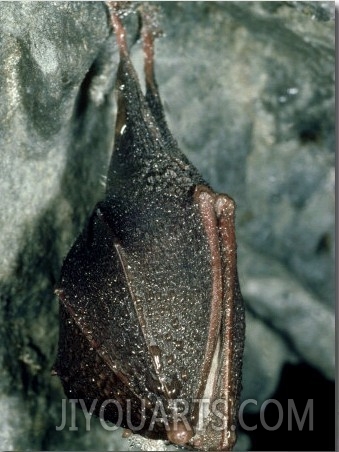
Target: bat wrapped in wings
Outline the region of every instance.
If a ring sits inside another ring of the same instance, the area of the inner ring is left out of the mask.
[[[215,193],[179,149],[166,123],[153,68],[153,33],[146,7],[141,12],[142,23],[141,34],[144,46],[146,94],[142,91],[126,45],[126,38],[117,5],[110,10],[120,54],[116,85],[118,108],[115,131],[115,143],[109,170],[105,199],[97,204],[84,230],[72,247],[63,264],[61,279],[56,291],[60,301],[60,325],[59,348],[55,368],[69,397],[83,399],[88,408],[96,401],[94,414],[146,437],[168,440],[174,444],[202,450],[231,450],[235,442],[244,335],[244,311],[237,273],[234,215],[235,205],[230,196]]]

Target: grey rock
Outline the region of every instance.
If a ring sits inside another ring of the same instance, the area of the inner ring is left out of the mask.
[[[282,336],[261,319],[255,316],[248,311],[246,317],[246,325],[247,329],[243,368],[243,387],[241,403],[245,403],[244,408],[246,412],[254,412],[258,411],[264,401],[270,397],[274,392],[280,377],[281,368],[286,362],[293,363],[297,362],[298,358],[289,347]],[[253,399],[257,402],[245,404],[249,399]],[[257,352],[261,349],[261,353]]]
[[[258,269],[254,272],[249,271],[246,280],[242,286],[242,291],[250,309],[264,322],[285,339],[291,349],[302,359],[320,370],[329,379],[334,379],[335,373],[335,322],[333,311],[318,298],[303,287],[298,280],[279,263],[254,253],[252,257],[252,269],[259,260],[266,261],[265,268],[269,268],[265,275],[259,273]],[[280,352],[277,356],[284,356]],[[250,250],[246,256],[249,258]]]
[[[334,378],[334,66],[334,2],[293,2],[162,2],[164,37],[156,43],[156,69],[170,127],[184,151],[215,189],[229,194],[236,200],[240,279],[248,311],[243,397],[262,401],[275,390],[284,362],[307,361],[329,378]],[[0,2],[0,9],[0,163],[0,256],[0,316],[1,348],[0,408],[3,414],[0,429],[1,449],[87,450],[94,449],[120,450],[129,447],[128,439],[121,440],[121,431],[109,432],[94,417],[88,432],[82,410],[76,410],[76,429],[55,430],[60,423],[62,391],[60,382],[49,374],[55,357],[58,331],[58,306],[52,291],[63,259],[95,204],[103,195],[105,177],[113,140],[115,108],[113,88],[118,59],[103,2]],[[139,68],[142,61],[140,45],[133,46],[133,57]],[[131,40],[135,39],[136,17],[128,17]],[[248,438],[242,437],[241,444],[247,448]]]

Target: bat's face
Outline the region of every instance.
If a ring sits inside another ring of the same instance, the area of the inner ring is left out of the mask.
[[[55,367],[68,395],[84,400],[88,407],[96,400],[94,412],[105,419],[150,438],[167,439],[173,443],[199,449],[230,450],[234,443],[240,382],[244,329],[244,315],[236,268],[236,247],[234,231],[234,203],[228,196],[215,194],[181,152],[167,127],[152,71],[146,70],[146,95],[142,94],[136,74],[123,45],[117,81],[118,105],[115,145],[109,173],[106,197],[95,209],[84,231],[76,241],[64,262],[61,280],[57,292],[61,302],[59,352]],[[121,22],[114,16],[117,33],[121,40]]]

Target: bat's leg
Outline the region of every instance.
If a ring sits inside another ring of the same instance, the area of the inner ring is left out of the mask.
[[[154,37],[152,32],[147,26],[143,25],[142,32],[143,42],[144,60],[144,64],[145,80],[147,88],[151,88],[152,90],[156,89],[156,83],[154,77]]]
[[[117,73],[116,88],[117,86],[117,98],[118,108],[115,129],[115,147],[118,147],[121,136],[126,128],[127,119],[126,106],[126,97],[121,93],[126,83],[126,78],[137,86],[136,90],[138,90],[139,84],[137,76],[129,57],[125,27],[124,27],[120,17],[123,15],[127,7],[124,6],[124,2],[114,2],[108,1],[107,4],[112,25],[116,36],[120,57],[120,62]],[[107,186],[110,186],[110,177],[108,177]],[[109,176],[111,173],[111,168],[109,171]]]
[[[157,15],[158,13],[157,8],[144,2],[139,8],[141,19],[141,34],[143,42],[144,59],[144,67],[146,86],[147,87],[157,90],[157,86],[154,75],[154,39],[162,34],[162,32],[157,22]]]
[[[141,34],[143,43],[145,83],[146,89],[145,98],[153,116],[155,118],[159,131],[166,142],[176,148],[176,143],[167,125],[157,83],[155,76],[154,65],[154,39],[161,36],[162,32],[157,22],[157,8],[144,2],[141,7],[138,9],[141,17]]]
[[[119,47],[120,57],[128,57],[128,50],[126,38],[126,32],[124,27],[119,16],[124,8],[123,5],[124,2],[118,2],[108,1],[106,2],[109,11],[112,24],[116,37],[117,42]]]

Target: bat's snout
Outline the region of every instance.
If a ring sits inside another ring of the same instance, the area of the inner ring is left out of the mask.
[[[186,444],[190,441],[193,436],[193,428],[188,425],[183,424],[185,423],[179,422],[181,423],[170,424],[167,433],[168,440],[172,443],[178,445],[178,446],[182,446]]]

